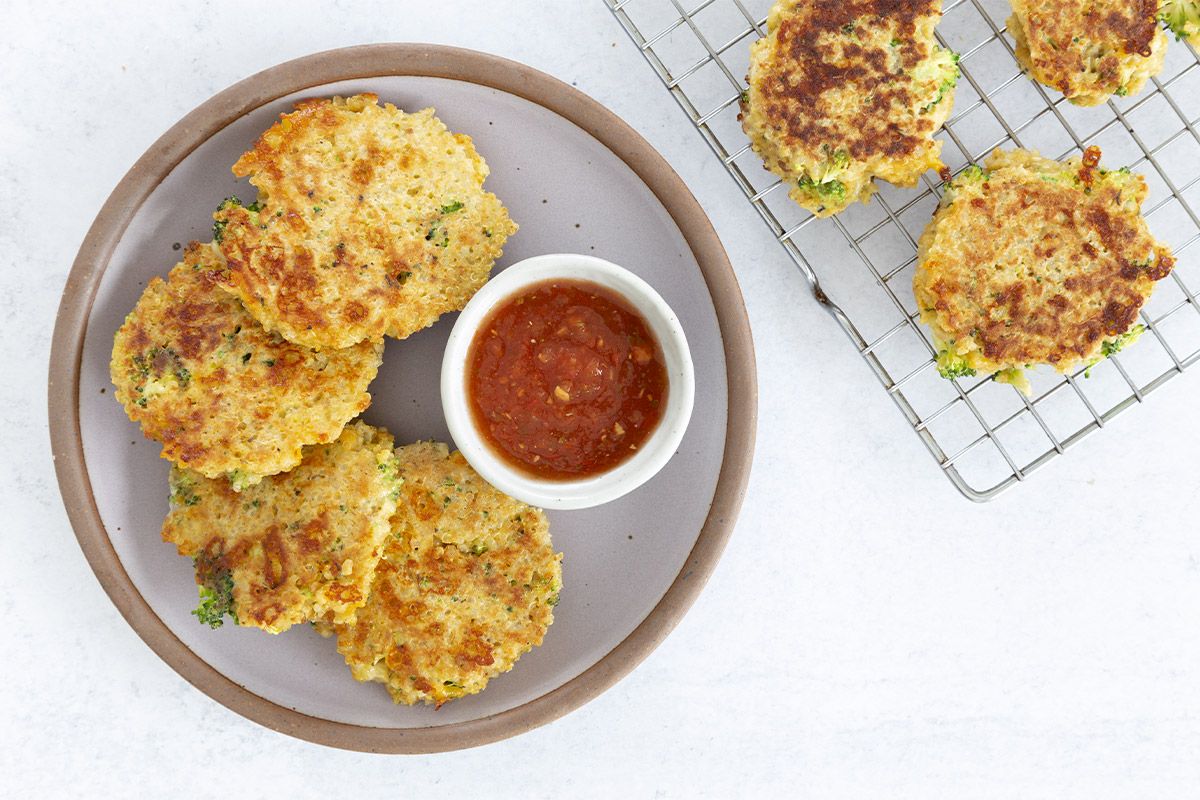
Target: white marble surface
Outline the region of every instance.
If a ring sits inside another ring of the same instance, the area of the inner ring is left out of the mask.
[[[814,796],[819,797],[1160,797],[1193,795],[1200,778],[1200,627],[1199,374],[1187,374],[1024,485],[986,506],[969,505],[952,489],[780,251],[600,3],[64,3],[7,2],[0,46],[0,317],[8,353],[0,395],[6,454],[0,463],[0,561],[5,567],[0,613],[10,626],[0,666],[0,766],[5,796],[400,795],[570,797]],[[222,87],[274,62],[339,45],[392,40],[443,42],[497,52],[571,81],[624,117],[669,159],[707,209],[739,272],[757,341],[761,399],[758,454],[746,507],[722,564],[692,612],[654,655],[615,689],[570,716],[520,738],[470,751],[426,757],[382,757],[340,752],[292,740],[249,723],[192,689],[143,645],[103,594],[75,544],[59,499],[49,456],[44,387],[51,327],[67,269],[95,211],[137,155],[181,115]]]

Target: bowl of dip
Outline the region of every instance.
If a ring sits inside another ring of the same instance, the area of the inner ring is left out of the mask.
[[[665,467],[681,441],[691,416],[695,388],[693,366],[684,331],[675,313],[649,284],[628,270],[597,257],[575,254],[550,254],[530,258],[508,267],[485,285],[463,309],[449,337],[442,362],[441,399],[449,430],[460,451],[476,471],[499,490],[534,506],[557,509],[579,509],[611,502],[642,485]]]

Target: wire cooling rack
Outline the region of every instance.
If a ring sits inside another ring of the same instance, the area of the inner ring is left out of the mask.
[[[1163,72],[1139,94],[1093,108],[1077,108],[1020,73],[1004,23],[1010,12],[1007,0],[946,0],[937,37],[962,56],[954,111],[940,135],[943,161],[956,173],[999,147],[1026,147],[1062,159],[1092,144],[1102,147],[1105,167],[1128,165],[1145,176],[1151,191],[1144,208],[1153,233],[1172,247],[1179,262],[1169,279],[1161,281],[1141,316],[1148,330],[1134,346],[1090,369],[1063,376],[1044,367],[1031,371],[1032,397],[984,377],[946,381],[935,370],[933,345],[919,319],[911,287],[918,237],[938,204],[942,185],[930,174],[917,189],[898,189],[883,182],[871,203],[820,221],[793,203],[779,180],[764,170],[737,122],[739,95],[744,88],[751,43],[765,33],[769,0],[686,0],[636,0],[604,1],[811,285],[815,297],[830,311],[951,481],[968,498],[983,502],[1018,482],[1200,360],[1200,303],[1192,287],[1200,288],[1200,76],[1200,60],[1190,45],[1172,40]]]

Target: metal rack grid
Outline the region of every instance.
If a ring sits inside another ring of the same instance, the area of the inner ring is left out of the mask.
[[[1089,369],[1064,376],[1042,367],[1031,371],[1032,397],[986,378],[946,381],[935,372],[933,344],[919,321],[911,289],[917,239],[938,203],[942,185],[927,174],[918,189],[898,189],[883,182],[871,203],[820,221],[794,204],[751,149],[736,117],[752,42],[764,34],[771,0],[704,0],[687,11],[682,0],[604,0],[612,12],[811,285],[815,297],[833,315],[951,481],[968,499],[985,501],[1018,482],[1200,360],[1200,281],[1200,57],[1187,43],[1171,41],[1164,70],[1142,92],[1089,110],[1073,106],[1025,76],[1017,65],[1004,22],[1009,13],[1008,0],[946,0],[938,40],[962,56],[954,112],[940,133],[944,161],[954,174],[999,147],[1026,147],[1062,159],[1094,143],[1104,149],[1104,165],[1128,165],[1145,176],[1151,191],[1144,208],[1153,233],[1172,247],[1179,262],[1170,278],[1161,282],[1141,314],[1147,330],[1137,344]]]

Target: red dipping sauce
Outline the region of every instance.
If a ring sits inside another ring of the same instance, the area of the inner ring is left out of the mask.
[[[661,348],[641,315],[616,293],[592,282],[556,279],[529,286],[500,302],[475,333],[468,355],[466,393],[474,424],[490,447],[510,464],[537,477],[558,480],[577,479],[603,473],[632,457],[658,425],[667,399],[668,380]]]

